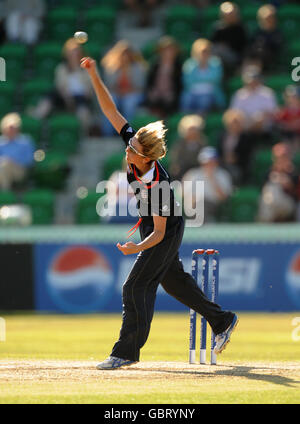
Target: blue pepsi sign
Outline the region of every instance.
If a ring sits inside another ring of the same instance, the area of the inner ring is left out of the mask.
[[[136,255],[125,256],[116,248],[115,244],[38,244],[34,246],[35,288],[36,310],[51,311],[68,313],[119,312],[122,308],[122,286],[135,260]],[[298,243],[279,244],[269,243],[236,244],[222,243],[197,246],[193,243],[183,243],[180,250],[180,254],[186,271],[191,272],[191,252],[196,248],[217,248],[220,252],[220,268],[219,295],[218,302],[225,309],[251,311],[293,311],[300,308],[300,247]],[[167,311],[187,311],[187,307],[171,297],[159,286],[156,302],[156,310]]]

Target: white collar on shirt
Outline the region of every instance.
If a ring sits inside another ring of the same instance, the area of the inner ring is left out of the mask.
[[[147,183],[151,182],[153,180],[155,167],[155,161],[153,161],[151,165],[151,168],[142,176],[140,178],[142,182]]]

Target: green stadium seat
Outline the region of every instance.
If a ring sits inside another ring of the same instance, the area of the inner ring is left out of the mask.
[[[294,56],[294,50],[290,51],[290,48],[293,48],[292,43],[296,42],[295,46],[296,52],[295,50],[295,55],[298,56],[299,52],[297,40],[299,40],[300,32],[299,22],[300,16],[300,5],[292,4],[285,4],[278,9],[278,13],[280,29],[283,34],[285,41],[285,43],[288,47],[288,51]],[[281,61],[282,65],[286,64],[287,60],[286,54],[284,51],[281,56]]]
[[[218,5],[211,5],[202,9],[201,14],[200,24],[198,30],[200,30],[200,36],[206,38],[210,39],[215,24],[219,19],[220,10],[220,6]]]
[[[36,75],[42,78],[52,78],[56,67],[62,60],[62,52],[63,44],[56,42],[45,42],[37,45],[37,46],[34,50],[33,54],[34,58],[34,69]]]
[[[150,123],[158,120],[157,116],[150,114],[140,113],[142,114],[138,114],[130,121],[132,128],[136,131],[138,131],[141,127],[145,126]]]
[[[234,76],[229,79],[226,85],[226,90],[229,100],[230,101],[232,97],[236,92],[239,89],[243,87],[243,82],[241,76]]]
[[[185,40],[194,38],[192,33],[197,29],[198,15],[198,11],[195,7],[187,5],[176,5],[168,8],[165,21],[165,32],[178,40]]]
[[[255,153],[252,164],[251,165],[251,179],[256,186],[260,187],[263,185],[266,175],[272,164],[272,154],[271,149],[260,149]]]
[[[241,15],[244,22],[251,21],[256,21],[257,17],[257,12],[260,6],[256,4],[250,4],[246,5],[246,3],[241,9]]]
[[[191,55],[192,43],[193,45],[194,40],[191,41],[187,40],[178,40],[179,42],[180,47],[181,51],[181,56],[183,61],[187,60]]]
[[[266,85],[271,88],[275,91],[278,92],[278,91],[282,91],[287,87],[285,86],[289,85],[293,84],[293,82],[290,75],[288,74],[273,74],[273,75],[266,78],[265,79],[265,85]]]
[[[297,171],[299,172],[300,170],[300,152],[298,152],[300,151],[296,152],[293,158],[293,162],[295,166]]]
[[[96,206],[98,201],[104,194],[98,193],[88,193],[86,197],[78,200],[75,210],[75,218],[77,224],[96,224],[100,222],[101,218],[97,212]]]
[[[89,38],[95,40],[100,39],[102,45],[110,44],[114,39],[115,24],[117,12],[113,7],[98,6],[100,7],[92,7],[86,12],[85,17],[86,28],[89,35]]]
[[[36,105],[39,101],[42,98],[52,91],[53,87],[53,85],[52,81],[44,78],[45,79],[34,79],[23,84],[23,106],[26,107]]]
[[[79,15],[79,12],[74,8],[72,3],[72,7],[58,7],[54,9],[49,11],[47,18],[47,34],[49,39],[65,41],[73,36],[74,33],[77,29],[77,23]]]
[[[204,134],[206,135],[207,139],[207,145],[210,146],[214,147],[218,149],[220,146],[220,139],[222,131],[222,129],[221,128],[217,128],[212,130],[208,133],[206,133],[204,128]]]
[[[290,20],[297,20],[299,23],[300,15],[300,5],[298,4],[284,4],[278,8],[278,16],[280,23]]]
[[[7,43],[0,47],[0,57],[4,58],[6,62],[6,77],[7,81],[15,81],[20,79],[24,71],[26,57],[27,55],[27,49],[26,45],[22,44],[14,43]]]
[[[205,118],[205,130],[208,132],[217,128],[220,129],[224,128],[223,127],[223,112],[219,113],[220,112],[217,112],[213,113],[209,113]]]
[[[257,211],[260,194],[260,190],[255,187],[243,187],[236,190],[231,197],[225,204],[221,206],[219,216],[219,221],[226,221],[238,223],[254,222],[256,218]]]
[[[29,134],[33,139],[36,145],[38,145],[40,141],[42,124],[40,120],[25,115],[21,115],[22,123],[22,132],[25,134]]]
[[[300,40],[298,39],[294,39],[288,43],[287,49],[287,53],[285,57],[285,63],[288,65],[290,65],[291,61],[294,57],[299,57],[300,53]],[[283,54],[282,60],[284,60],[284,56]]]
[[[64,186],[66,177],[69,171],[68,159],[67,155],[61,152],[50,151],[46,153],[44,159],[40,161],[36,161],[32,171],[32,176],[34,181],[38,187],[49,188],[55,190],[61,190]]]
[[[54,211],[55,196],[52,191],[48,190],[35,189],[27,192],[23,196],[23,203],[31,207],[32,215],[32,223],[35,225],[44,225],[53,223]]]
[[[80,136],[80,123],[78,119],[74,115],[68,114],[62,114],[51,117],[48,121],[48,135],[49,145],[51,149],[68,153],[73,153],[76,151],[78,143]]]
[[[207,137],[208,141],[208,145],[216,147],[218,147],[219,138],[220,134],[223,129],[223,113],[219,113],[215,112],[217,113],[211,113],[206,116],[205,121],[204,133]]]
[[[257,20],[249,20],[245,22],[246,27],[248,32],[248,35],[251,37],[256,33],[259,28],[259,26],[257,22]]]
[[[204,21],[214,22],[218,20],[219,18],[220,10],[220,6],[218,5],[211,5],[204,8],[203,9],[201,13],[201,20]]]
[[[286,86],[290,85],[294,83],[291,78],[290,74],[275,74],[271,76],[270,76],[265,79],[265,85],[271,88],[275,91],[278,100],[282,105],[283,101],[283,93],[286,87]]]
[[[105,44],[101,45],[101,39],[100,42],[92,42],[88,41],[88,42],[84,44],[83,51],[84,49],[84,53],[87,56],[93,57],[96,61],[99,61],[101,57],[102,57],[106,50],[106,48]]]
[[[182,21],[179,21],[175,22],[171,23],[173,24],[168,25],[167,33],[178,41],[181,40],[194,40],[195,38],[193,28],[189,22]]]
[[[105,161],[103,167],[103,174],[102,179],[104,180],[108,180],[112,174],[114,172],[122,169],[122,166],[124,157],[124,153],[123,152],[121,153],[115,153],[109,156]]]
[[[298,20],[294,19],[289,19],[281,22],[280,23],[280,29],[283,35],[284,40],[286,45],[287,45],[294,40],[298,38],[300,34],[300,30]]]
[[[156,55],[157,41],[158,40],[153,40],[155,41],[150,41],[144,44],[142,48],[141,47],[141,52],[145,60],[149,61],[150,62],[154,59]]]
[[[0,83],[0,119],[7,113],[11,112],[13,108],[14,104],[14,100],[16,89],[15,85],[13,82],[7,81],[5,82]]]
[[[0,189],[0,207],[4,205],[8,205],[18,203],[18,200],[14,192],[8,191],[1,191]]]

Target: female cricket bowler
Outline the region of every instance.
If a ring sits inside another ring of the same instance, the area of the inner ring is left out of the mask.
[[[173,190],[169,186],[170,179],[168,174],[159,161],[166,153],[165,134],[166,130],[161,120],[140,128],[136,133],[118,110],[107,88],[98,73],[95,60],[89,57],[81,58],[81,67],[87,70],[98,99],[102,111],[125,142],[125,148],[127,164],[127,178],[137,197],[140,218],[133,231],[139,227],[142,242],[137,244],[129,241],[122,245],[117,243],[118,248],[124,255],[139,254],[123,286],[123,320],[118,341],[114,345],[110,356],[105,360],[97,365],[97,369],[114,369],[138,362],[140,357],[140,350],[147,340],[153,315],[157,288],[160,283],[165,291],[182,303],[202,315],[209,323],[216,337],[215,353],[220,353],[228,343],[230,336],[238,321],[236,314],[222,310],[220,306],[210,301],[200,289],[195,281],[189,273],[185,272],[178,253],[184,232],[184,221],[182,216],[176,215]],[[154,196],[155,188],[165,182],[165,186],[168,191],[168,202],[165,196]]]

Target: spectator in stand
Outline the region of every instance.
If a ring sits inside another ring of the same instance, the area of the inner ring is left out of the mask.
[[[295,145],[295,149],[300,147],[300,96],[296,86],[290,85],[285,88],[284,94],[284,105],[279,110],[275,117],[275,121],[280,132],[283,137],[291,141]]]
[[[220,20],[215,23],[214,29],[211,38],[213,45],[213,52],[222,59],[224,66],[229,72],[234,70],[237,66],[241,64],[244,54],[244,53],[248,40],[247,32],[245,26],[241,20],[239,7],[235,4],[231,2],[223,2],[220,7]]]
[[[178,133],[180,137],[170,149],[170,165],[169,169],[171,175],[174,180],[181,180],[184,174],[191,168],[197,167],[198,163],[197,157],[201,150],[207,143],[206,137],[203,133],[203,129],[205,125],[204,119],[198,115],[185,115],[180,121],[178,125]]]
[[[0,190],[8,190],[12,189],[14,183],[18,183],[25,179],[28,170],[33,163],[34,146],[31,137],[25,135],[20,132],[22,123],[19,114],[15,113],[10,113],[3,117],[1,121],[1,129],[2,135],[0,138]]]
[[[291,150],[288,144],[282,142],[273,146],[272,151],[273,163],[268,175],[266,182],[263,187],[259,205],[258,220],[261,222],[287,222],[294,221],[296,217],[297,205],[300,181],[299,178],[299,172],[297,172],[293,163]]]
[[[250,41],[250,46],[248,55],[248,60],[259,61],[264,71],[272,71],[282,50],[283,38],[278,25],[276,8],[271,3],[260,7],[257,13],[257,19],[259,28]]]
[[[242,75],[244,86],[233,95],[230,106],[231,109],[239,109],[246,115],[246,126],[247,130],[251,130],[257,132],[268,132],[271,130],[274,116],[277,111],[277,100],[274,91],[270,88],[262,84],[260,69],[255,66],[250,65],[244,68]]]
[[[204,222],[212,222],[216,221],[219,207],[231,195],[233,190],[232,179],[228,171],[219,166],[218,155],[216,149],[212,147],[205,147],[200,152],[198,156],[199,167],[191,169],[185,173],[182,179],[182,183],[186,182],[192,182],[189,186],[190,192],[185,185],[184,196],[184,209],[190,216],[195,208],[199,211],[204,201]],[[204,181],[204,197],[203,199],[202,194],[196,191],[195,184],[198,181]]]
[[[147,65],[142,56],[131,47],[127,41],[121,40],[105,55],[101,61],[104,73],[104,81],[113,97],[119,111],[125,116],[128,121],[132,120],[138,108],[144,99],[144,91]],[[112,135],[116,133],[113,128],[106,118],[103,119],[103,133],[106,135]]]
[[[13,42],[18,41],[23,42],[29,45],[33,45],[37,42],[42,26],[42,19],[45,13],[45,4],[44,0],[5,0],[4,7],[6,34],[8,40]]]
[[[246,131],[246,124],[245,126],[246,119],[245,115],[241,110],[235,109],[228,109],[223,116],[223,121],[225,126],[225,130],[220,138],[220,149],[223,167],[228,170],[236,183],[241,184],[247,183],[249,176],[249,168],[251,161],[252,154],[256,146],[256,134],[250,131]]]
[[[38,119],[42,119],[48,116],[55,107],[77,115],[86,133],[88,131],[91,121],[91,104],[93,96],[93,90],[88,75],[80,66],[80,59],[84,56],[81,46],[77,43],[75,39],[71,38],[64,45],[63,49],[64,61],[57,66],[55,70],[54,90],[47,96],[41,99],[37,106],[28,108],[28,114]]]
[[[180,57],[180,52],[178,44],[175,39],[169,36],[163,36],[158,43],[158,58],[150,67],[147,77],[146,86],[146,99],[145,103],[152,113],[163,119],[177,110],[182,87],[182,65]]]
[[[181,111],[188,113],[199,113],[208,112],[215,108],[223,108],[225,105],[225,98],[222,90],[223,68],[221,61],[217,56],[213,56],[211,52],[212,45],[210,41],[206,39],[197,39],[192,46],[191,58],[186,61],[183,66],[183,92],[181,98]]]

